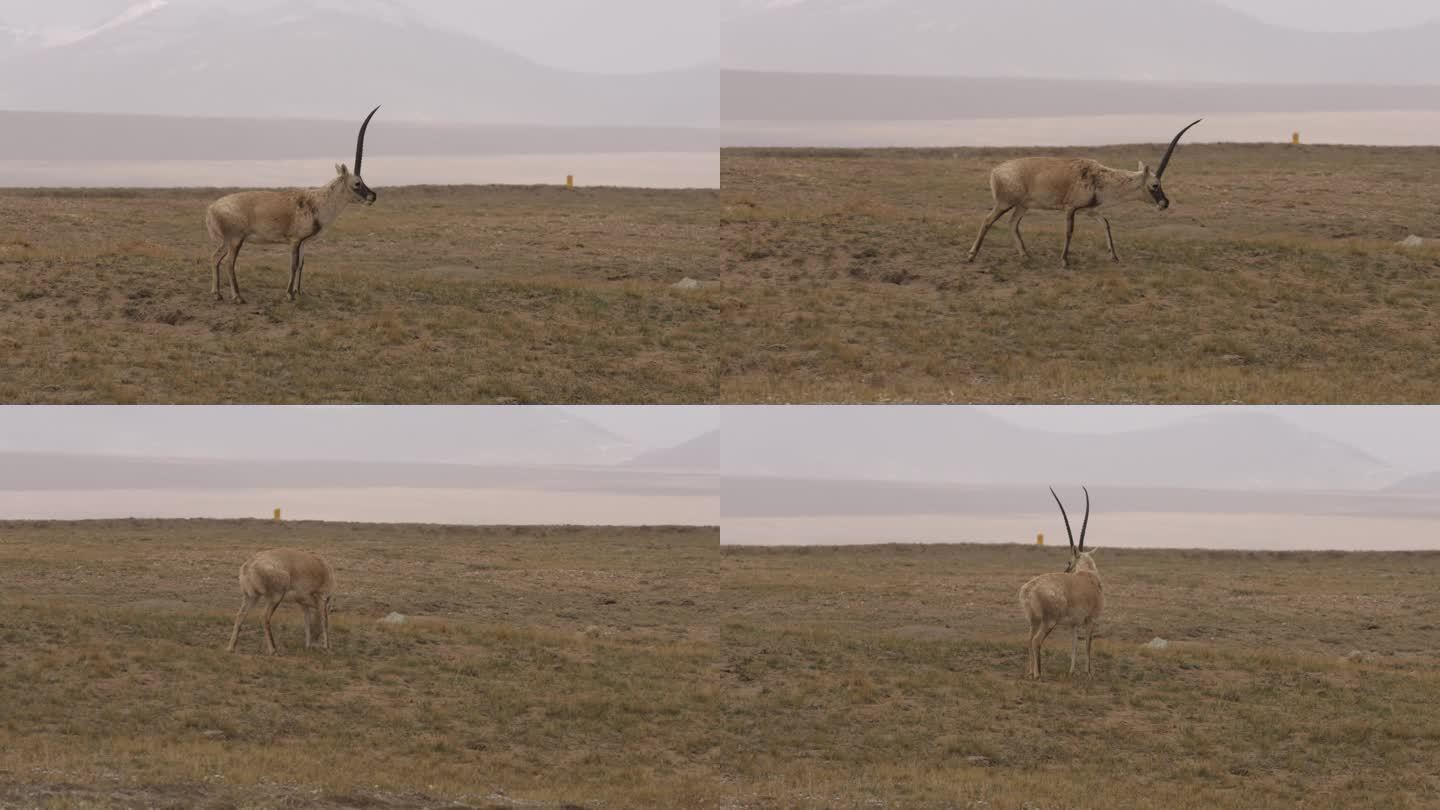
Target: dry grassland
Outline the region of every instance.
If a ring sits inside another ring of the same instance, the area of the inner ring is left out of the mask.
[[[307,252],[304,300],[286,302],[289,256],[285,246],[247,245],[237,266],[246,306],[212,301],[212,247],[203,225],[204,208],[224,190],[0,190],[0,401],[14,403],[696,403],[716,400],[720,303],[715,287],[679,291],[669,286],[687,276],[709,283],[718,279],[715,191],[474,186],[381,188],[374,208],[352,207]]]
[[[871,546],[773,549],[721,548],[721,604],[727,786],[724,808],[963,808],[967,810],[1082,810],[1255,808],[1432,808],[1440,805],[1440,701],[1440,618],[1434,600],[1440,553],[1259,553],[1098,550],[1107,595],[1092,680],[1067,679],[1070,638],[1058,629],[1045,648],[1043,683],[1023,680],[1027,626],[1016,593],[1028,576],[1064,568],[1064,550],[1014,546]],[[1171,642],[1164,651],[1143,648],[1155,636]]]
[[[717,531],[713,529],[479,528],[403,525],[148,520],[0,524],[0,807],[273,807],[674,808],[713,805],[718,766],[713,725],[719,701],[713,678]],[[255,611],[234,655],[223,651],[239,601],[236,570],[252,551],[281,544],[309,548],[327,556],[338,579],[330,654],[304,650],[300,610],[288,604],[276,613],[280,657],[263,656]],[[393,610],[414,618],[400,627],[377,623]]]
[[[1440,149],[1189,144],[1180,148],[1165,180],[1171,211],[1130,203],[1110,213],[1123,264],[1110,263],[1099,223],[1078,218],[1070,273],[1059,269],[1064,215],[1035,210],[1023,225],[1033,259],[1024,263],[1013,249],[1007,219],[996,225],[975,265],[962,262],[989,207],[988,169],[1006,158],[1039,154],[1089,155],[1123,170],[1160,158],[1162,146],[1063,150],[991,149],[723,149],[721,247],[726,269],[725,324],[721,362],[723,402],[1246,403],[1429,402],[1440,400],[1440,332],[1432,328],[1440,301],[1440,247],[1402,248],[1394,243],[1411,234],[1440,238],[1434,189],[1440,185]]]

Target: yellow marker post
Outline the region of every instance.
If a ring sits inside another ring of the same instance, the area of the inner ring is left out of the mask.
[[[1043,533],[1037,533],[1036,542],[1037,545],[1044,545],[1044,537]]]
[[[276,507],[273,511],[273,518],[276,522],[281,520],[281,509]]]
[[[574,186],[574,179],[573,175],[567,175],[566,182],[566,188],[569,190],[573,190]]]
[[[1298,131],[1292,133],[1292,145],[1300,145],[1301,141],[1300,138],[1300,134]]]

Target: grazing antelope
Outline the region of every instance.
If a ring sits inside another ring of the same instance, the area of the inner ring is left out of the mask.
[[[1061,510],[1071,545],[1071,558],[1064,573],[1043,574],[1030,580],[1021,587],[1018,596],[1030,622],[1030,634],[1027,676],[1037,680],[1041,678],[1041,648],[1046,638],[1057,625],[1070,626],[1073,630],[1070,675],[1074,674],[1081,629],[1085,630],[1086,676],[1091,673],[1091,651],[1094,627],[1104,605],[1103,584],[1091,552],[1085,550],[1085,537],[1090,508],[1088,490],[1085,490],[1086,509],[1078,548],[1063,505],[1052,487],[1051,492]]]
[[[1062,266],[1069,270],[1069,254],[1076,213],[1082,212],[1103,222],[1112,261],[1119,262],[1109,221],[1100,211],[1103,206],[1119,202],[1137,200],[1154,204],[1160,210],[1166,210],[1170,203],[1161,186],[1161,180],[1181,137],[1201,120],[1197,120],[1179,132],[1171,142],[1157,169],[1153,171],[1141,160],[1138,171],[1130,172],[1107,167],[1094,160],[1046,157],[1019,158],[1002,163],[991,172],[990,183],[995,206],[983,221],[966,261],[974,262],[988,231],[1001,216],[1012,210],[1011,223],[1015,244],[1023,258],[1030,258],[1020,231],[1020,224],[1029,209],[1062,210],[1067,214]]]
[[[317,236],[337,218],[347,205],[356,201],[372,206],[378,195],[363,182],[361,174],[365,131],[378,106],[362,122],[357,141],[353,173],[343,164],[336,164],[337,177],[324,187],[282,191],[269,190],[240,192],[228,195],[211,204],[207,210],[206,225],[211,238],[221,242],[213,257],[215,263],[212,290],[216,301],[220,300],[221,267],[228,257],[230,282],[234,303],[244,303],[238,284],[235,267],[241,247],[249,239],[264,243],[288,243],[291,251],[291,272],[287,298],[294,300],[300,295],[306,244]]]
[[[334,587],[333,573],[324,559],[314,553],[288,548],[277,548],[257,553],[239,568],[239,582],[242,593],[242,603],[226,650],[235,652],[242,623],[251,608],[258,602],[263,602],[263,625],[266,650],[271,655],[278,654],[271,627],[272,616],[282,602],[290,601],[302,606],[305,623],[305,647],[312,647],[312,627],[318,631],[322,648],[329,650],[328,622]]]

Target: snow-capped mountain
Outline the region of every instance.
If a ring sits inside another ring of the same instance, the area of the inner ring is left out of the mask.
[[[91,28],[0,34],[0,59],[4,60],[7,81],[0,83],[0,109],[254,117],[350,118],[381,102],[392,120],[543,124],[713,126],[718,122],[718,71],[713,67],[626,76],[598,75],[551,69],[471,36],[422,24],[402,3],[385,0],[255,0],[242,4],[196,1],[139,0]]]

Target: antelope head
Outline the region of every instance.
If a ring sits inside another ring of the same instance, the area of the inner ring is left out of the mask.
[[[1161,183],[1163,175],[1181,138],[1188,130],[1202,121],[1201,118],[1181,130],[1170,143],[1157,169],[1152,172],[1149,166],[1142,161],[1139,170],[1141,177],[1141,199],[1152,203],[1160,210],[1168,209],[1170,202],[1163,190]]]
[[[1088,492],[1087,488],[1082,487],[1085,493],[1085,513],[1082,523],[1082,529],[1079,542],[1077,546],[1064,506],[1052,487],[1050,491],[1061,511],[1069,539],[1071,553],[1071,557],[1065,570],[1066,574],[1082,570],[1097,571],[1098,569],[1092,557],[1092,552],[1085,550],[1085,539],[1090,507]]]
[[[353,173],[343,164],[338,164],[336,168],[337,174],[350,190],[357,201],[372,206],[378,196],[364,181],[361,174],[364,146],[364,141],[366,130],[371,119],[380,106],[377,106],[365,119],[359,131]]]

